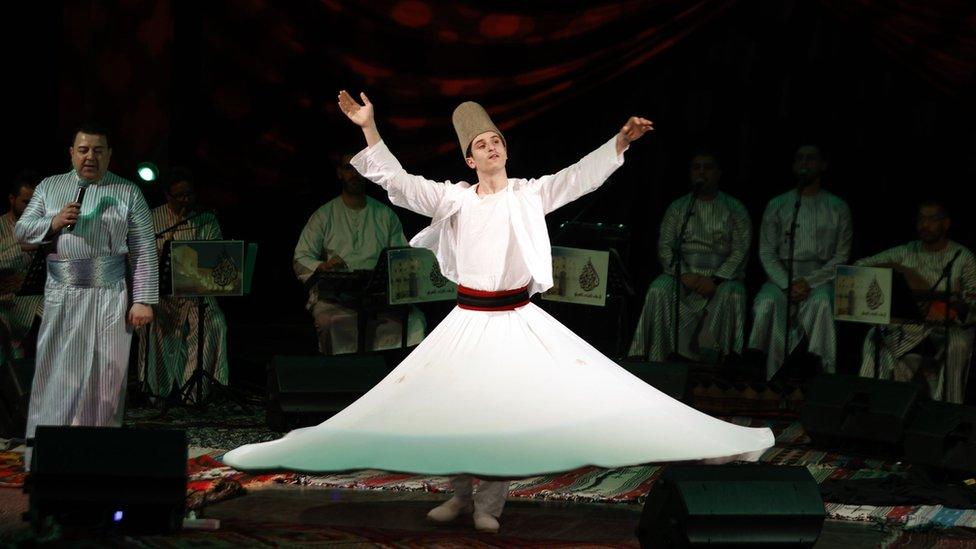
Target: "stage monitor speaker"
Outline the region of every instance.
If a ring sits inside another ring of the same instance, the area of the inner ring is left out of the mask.
[[[915,416],[905,431],[904,442],[904,453],[907,461],[927,465],[949,472],[971,474],[976,470],[976,407],[940,402],[921,402],[918,407]]]
[[[856,445],[867,445],[900,452],[903,435],[917,402],[924,398],[921,387],[915,384],[844,375],[824,374],[813,380],[806,394],[806,399],[800,411],[802,425],[811,438],[830,444],[841,443]]]
[[[824,505],[817,484],[805,467],[765,465],[669,465],[648,494],[636,533],[642,548],[730,547],[812,547],[819,536],[825,517]]]
[[[267,422],[270,429],[282,431],[318,424],[348,406],[368,391],[386,376],[392,369],[383,354],[353,355],[275,356],[268,368]]]
[[[106,530],[146,533],[170,532],[181,528],[185,512],[187,477],[187,444],[185,432],[181,430],[117,428],[105,427],[70,427],[38,426],[33,442],[32,465],[23,490],[29,494],[29,509],[25,516],[36,529],[41,529],[49,516],[64,528]]]
[[[688,403],[691,399],[691,380],[689,375],[690,365],[676,362],[634,362],[625,361],[618,363],[630,373],[674,399]]]
[[[23,438],[25,434],[30,392],[34,369],[34,359],[7,359],[0,366],[0,438]]]

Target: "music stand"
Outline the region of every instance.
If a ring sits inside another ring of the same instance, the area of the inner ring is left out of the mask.
[[[169,256],[170,279],[173,297],[195,298],[197,305],[197,360],[195,368],[190,377],[179,389],[179,404],[191,402],[201,409],[205,408],[203,393],[205,382],[209,382],[211,389],[228,397],[247,412],[248,408],[243,398],[227,386],[219,382],[214,375],[203,367],[204,330],[203,326],[208,297],[219,297],[242,296],[249,292],[257,250],[256,244],[245,245],[244,241],[220,240],[170,241]],[[169,403],[164,400],[163,415],[168,411]]]
[[[577,326],[571,326],[577,333],[589,335],[591,344],[605,354],[619,356],[625,354],[629,341],[621,338],[624,320],[627,316],[626,304],[635,294],[628,272],[616,248],[591,250],[561,246],[552,246],[554,286],[540,296],[549,313],[559,317],[559,310],[571,315],[560,319],[566,323],[576,321]],[[589,288],[582,287],[585,270],[593,269],[600,282]],[[575,308],[582,305],[602,308],[604,312],[582,312]],[[592,333],[594,325],[601,335]],[[616,329],[607,330],[611,322]]]
[[[884,339],[883,331],[892,324],[921,324],[926,322],[918,306],[916,293],[911,290],[904,274],[895,265],[885,264],[872,267],[839,265],[835,270],[835,279],[834,316],[835,320],[873,324],[874,330],[872,339],[874,346],[873,358],[875,379],[879,378],[881,365],[880,354]]]
[[[44,295],[45,291],[46,278],[47,272],[46,261],[49,249],[47,245],[42,245],[34,251],[34,255],[29,265],[20,289],[16,292],[15,296],[31,296]]]
[[[408,346],[409,315],[412,305],[444,301],[455,301],[457,297],[456,285],[443,276],[436,257],[432,251],[424,248],[400,247],[385,248],[381,253],[368,286],[378,293],[386,294],[386,305],[392,308],[399,308],[401,315],[401,349]]]

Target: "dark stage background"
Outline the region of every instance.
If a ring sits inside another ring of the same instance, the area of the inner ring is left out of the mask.
[[[953,206],[956,239],[973,246],[970,188],[976,179],[976,7],[967,0],[676,1],[439,3],[414,0],[268,2],[264,1],[88,0],[14,6],[6,38],[9,66],[5,114],[9,153],[2,169],[8,181],[19,169],[32,168],[46,174],[67,171],[71,127],[82,119],[99,118],[116,131],[112,170],[133,179],[136,163],[151,159],[163,168],[186,163],[197,170],[203,204],[218,209],[225,236],[259,242],[260,250],[253,296],[222,302],[229,322],[232,369],[247,370],[269,352],[314,351],[304,294],[291,269],[291,255],[299,232],[312,211],[339,192],[333,169],[338,154],[362,148],[362,135],[334,106],[338,89],[366,90],[376,106],[381,133],[409,171],[452,181],[470,176],[459,155],[449,117],[456,103],[473,98],[486,106],[508,138],[511,176],[534,176],[558,170],[610,138],[630,114],[652,117],[658,131],[631,147],[625,164],[601,190],[549,216],[551,229],[582,212],[581,220],[626,224],[633,233],[628,263],[641,295],[659,269],[654,250],[660,216],[669,202],[686,191],[688,153],[704,143],[718,151],[724,164],[723,189],[745,201],[756,224],[768,199],[790,187],[792,154],[799,143],[820,142],[830,158],[827,187],[850,202],[855,220],[855,258],[913,238],[914,203],[921,197],[945,197]],[[860,333],[853,329],[842,339],[841,368],[852,365]],[[398,209],[409,238],[425,225],[426,219]],[[753,249],[749,283],[754,290],[764,279]],[[152,206],[163,201],[157,189],[145,189]]]

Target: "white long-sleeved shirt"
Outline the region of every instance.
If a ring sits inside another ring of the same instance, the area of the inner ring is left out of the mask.
[[[509,208],[510,228],[520,254],[531,275],[530,294],[545,291],[553,285],[551,248],[544,215],[598,188],[623,162],[623,155],[616,152],[616,135],[603,145],[576,163],[554,174],[532,179],[509,178],[504,200],[510,201]],[[459,282],[457,253],[458,239],[458,215],[467,193],[475,192],[475,187],[467,183],[436,182],[407,173],[382,141],[357,154],[350,162],[363,176],[380,185],[387,191],[393,204],[432,218],[431,225],[416,235],[410,242],[411,246],[428,248],[434,252],[444,276],[455,283]]]

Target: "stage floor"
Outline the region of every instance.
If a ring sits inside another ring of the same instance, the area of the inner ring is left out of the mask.
[[[514,499],[507,503],[501,522],[501,531],[498,535],[477,534],[468,520],[461,518],[449,525],[434,525],[425,520],[426,512],[447,496],[427,493],[320,489],[289,485],[271,485],[249,490],[247,494],[211,505],[205,509],[203,516],[221,520],[221,529],[215,532],[187,530],[171,536],[147,536],[128,538],[84,538],[87,543],[125,547],[183,547],[204,544],[209,547],[256,546],[264,545],[360,547],[639,547],[633,532],[641,514],[641,505],[563,502]],[[883,532],[874,524],[829,520],[816,547],[837,549],[875,547],[894,537],[892,532]],[[0,489],[0,542],[29,539],[19,515],[27,509],[27,496],[15,489]]]

